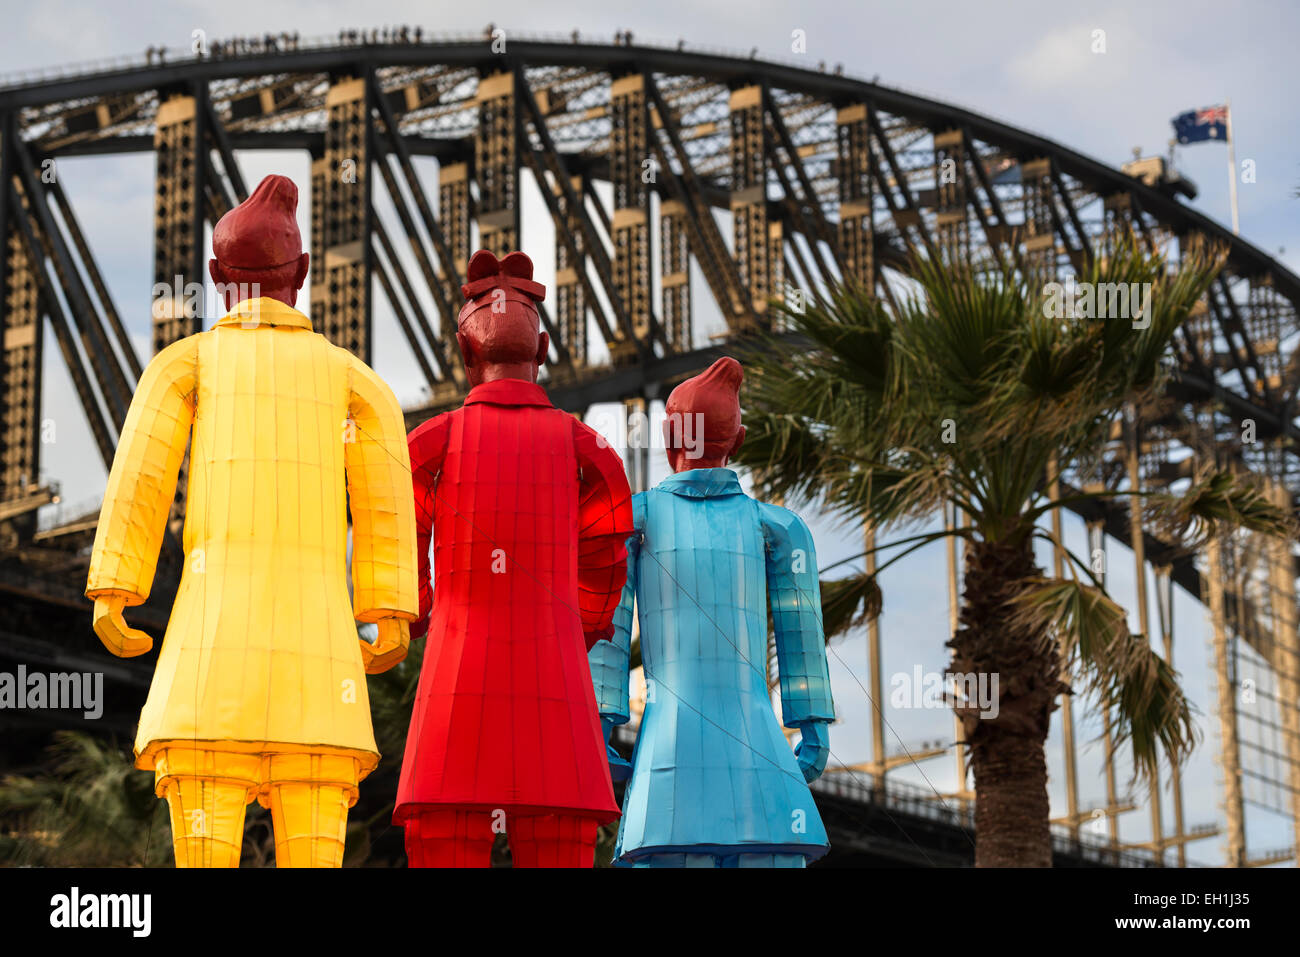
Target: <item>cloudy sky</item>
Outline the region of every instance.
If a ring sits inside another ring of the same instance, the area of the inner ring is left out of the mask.
[[[620,5],[557,0],[440,4],[424,2],[191,2],[47,0],[37,4],[9,5],[0,47],[6,74],[142,53],[149,45],[185,49],[195,28],[214,38],[294,30],[304,37],[336,35],[339,29],[419,23],[427,35],[480,31],[489,20],[515,36],[580,30],[586,38],[603,39],[628,28],[641,40],[730,49],[790,60],[792,31],[805,31],[809,65],[842,63],[846,73],[965,106],[1039,133],[1117,167],[1133,155],[1167,152],[1172,115],[1231,99],[1238,161],[1252,163],[1256,181],[1239,186],[1242,236],[1297,269],[1300,250],[1292,225],[1299,210],[1300,144],[1294,134],[1300,6],[1287,2],[1052,2],[1017,0],[975,4],[918,0],[897,3],[754,0],[744,4],[686,0]],[[65,161],[59,171],[141,354],[147,354],[151,259],[152,159],[146,156]],[[944,554],[938,547],[894,566],[885,577],[885,675],[943,670],[947,620]],[[1185,775],[1189,824],[1219,821],[1213,675],[1206,667],[1209,634],[1203,609],[1180,595],[1176,609],[1177,658],[1189,694],[1202,712],[1205,741]],[[45,478],[60,481],[70,506],[96,501],[105,480],[54,349],[49,350],[44,415],[57,423],[57,441],[44,449]],[[835,759],[848,764],[871,758],[864,642],[860,636],[833,646],[831,658],[841,722],[832,734]],[[1223,145],[1207,144],[1178,149],[1178,167],[1201,188],[1195,207],[1228,223],[1228,172]],[[890,752],[952,737],[948,711],[888,708]],[[414,371],[390,317],[378,311],[375,365],[406,402],[418,397]],[[246,181],[283,171],[305,185],[308,161],[300,155],[240,155]],[[859,532],[813,517],[823,566],[858,551]],[[1290,827],[1277,815],[1251,810],[1248,817],[1249,844],[1255,852],[1292,842]],[[956,785],[951,759],[939,759],[897,772],[899,778],[947,793]],[[1129,552],[1110,546],[1115,597],[1131,607],[1134,585]],[[1094,746],[1080,758],[1084,804],[1102,803],[1099,750]],[[1053,814],[1065,812],[1058,727],[1050,744]],[[1145,808],[1122,818],[1122,839],[1137,842],[1150,836]],[[1191,844],[1190,857],[1207,863],[1223,859],[1220,841]],[[1082,550],[1082,528],[1067,522],[1071,544]],[[1096,52],[1096,31],[1104,31],[1104,52]]]

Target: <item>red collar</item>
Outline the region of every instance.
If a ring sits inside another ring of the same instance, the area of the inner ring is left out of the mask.
[[[466,406],[479,402],[508,406],[534,405],[551,407],[552,404],[543,388],[537,384],[518,379],[501,379],[483,383],[472,388],[464,402]]]

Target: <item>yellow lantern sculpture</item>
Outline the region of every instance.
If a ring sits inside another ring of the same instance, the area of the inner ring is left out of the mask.
[[[169,802],[177,866],[238,867],[246,805],[255,798],[272,812],[278,866],[340,866],[347,818],[361,781],[378,763],[365,677],[402,661],[418,610],[413,493],[403,416],[392,391],[365,363],[312,331],[310,318],[292,308],[309,268],[296,223],[297,187],[286,177],[270,176],[214,229],[211,274],[230,311],[211,328],[162,349],[141,377],[121,433],[97,529],[85,595],[95,601],[94,630],[111,653],[128,658],[151,650],[151,638],[125,624],[122,609],[147,600],[188,441],[189,459],[183,540],[185,564],[135,744],[137,768],[155,771],[156,793]],[[349,602],[346,554],[349,510],[353,529],[352,598]],[[355,621],[378,623],[375,645],[359,639]]]

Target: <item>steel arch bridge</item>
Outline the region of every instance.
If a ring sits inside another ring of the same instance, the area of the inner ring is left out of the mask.
[[[1195,189],[1157,164],[1118,171],[1048,139],[953,105],[828,71],[715,52],[562,38],[517,39],[498,34],[431,40],[344,31],[337,39],[304,43],[290,36],[214,44],[211,51],[0,80],[0,287],[4,289],[0,445],[0,659],[71,661],[79,656],[59,635],[87,635],[82,583],[95,514],[50,528],[38,527],[35,511],[57,496],[41,467],[41,354],[52,333],[106,467],[142,365],[55,169],[61,157],[150,151],[156,159],[153,279],[153,350],[203,328],[202,300],[184,291],[205,279],[206,228],[248,193],[235,152],[254,149],[301,150],[311,155],[311,313],[318,332],[369,359],[376,296],[392,311],[427,388],[427,401],[407,410],[408,426],[457,404],[467,388],[452,334],[466,259],[479,246],[501,253],[519,246],[529,182],[555,245],[554,285],[542,316],[554,348],[544,375],[556,404],[579,412],[598,402],[646,403],[751,331],[771,329],[770,301],[819,293],[848,277],[891,296],[913,250],[948,261],[1010,265],[1046,278],[1066,276],[1103,250],[1117,229],[1130,228],[1152,246],[1209,238],[1228,249],[1227,267],[1177,338],[1177,368],[1161,408],[1127,427],[1118,422],[1099,469],[1062,476],[1073,491],[1176,484],[1207,458],[1258,473],[1279,503],[1294,509],[1299,488],[1300,276],[1178,200]],[[1296,850],[1249,855],[1242,808],[1252,801],[1300,822],[1300,676],[1296,626],[1296,557],[1290,547],[1237,538],[1191,557],[1154,537],[1118,498],[1079,505],[1098,548],[1111,535],[1154,567],[1160,632],[1172,643],[1171,590],[1176,583],[1213,611],[1230,864],[1290,859]],[[170,538],[152,600],[134,611],[137,626],[162,630],[182,557]],[[1174,822],[1147,850],[1179,853],[1196,837],[1175,797]],[[1234,688],[1250,679],[1268,707],[1238,708]],[[1104,814],[1112,826],[1126,808],[1111,775]],[[1078,807],[1076,780],[1064,826],[1074,832],[1093,811]]]

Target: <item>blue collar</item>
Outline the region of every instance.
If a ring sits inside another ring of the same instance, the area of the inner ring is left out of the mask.
[[[717,497],[744,494],[736,472],[727,468],[707,468],[688,470],[672,474],[660,482],[656,488],[679,495],[697,498]]]

